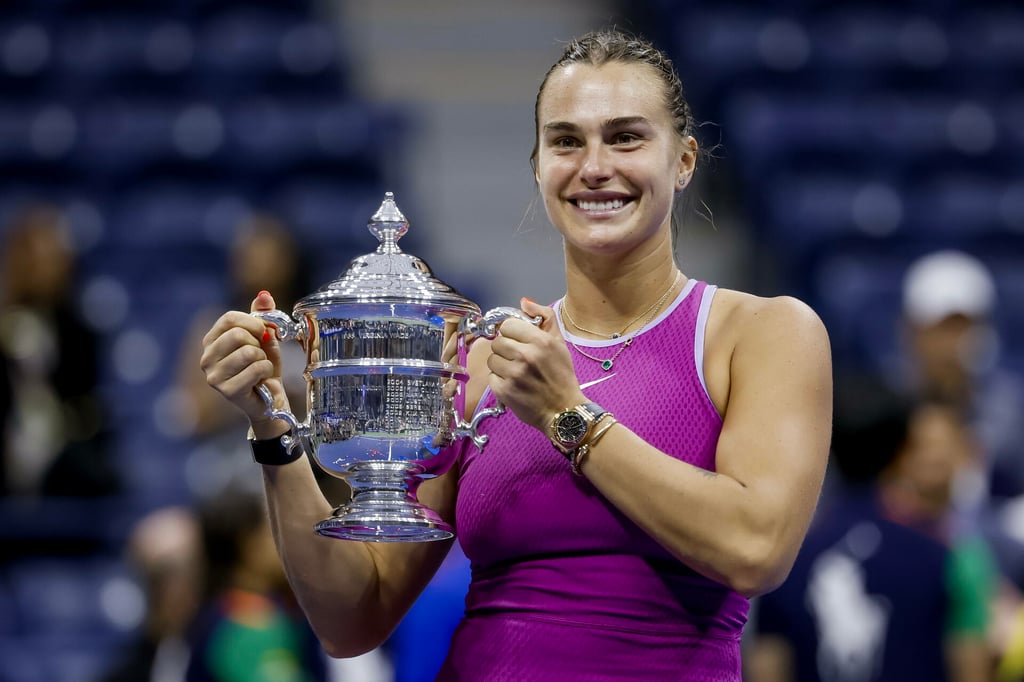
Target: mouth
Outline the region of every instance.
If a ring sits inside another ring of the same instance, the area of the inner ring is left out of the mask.
[[[633,201],[630,197],[601,200],[573,199],[569,202],[581,210],[588,213],[604,213],[617,211]]]

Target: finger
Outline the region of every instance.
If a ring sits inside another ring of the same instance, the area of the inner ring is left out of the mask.
[[[251,305],[251,311],[255,312],[259,311],[263,312],[275,309],[276,305],[273,297],[267,290],[261,290],[254,299]]]
[[[238,311],[229,311],[221,315],[204,337],[202,342],[205,347],[212,343],[232,329],[241,328],[248,332],[257,343],[262,337],[265,327],[262,321],[248,314]]]
[[[539,326],[546,331],[552,331],[552,329],[557,331],[558,327],[554,309],[537,303],[531,299],[524,297],[520,302],[522,311],[531,317],[541,317],[542,321]]]
[[[209,384],[228,398],[245,397],[252,393],[256,385],[275,376],[275,366],[260,350],[245,346],[235,350],[211,368],[207,375]]]
[[[261,349],[256,336],[251,330],[240,326],[231,326],[215,337],[212,332],[208,335],[209,339],[205,342],[200,361],[201,368],[208,374],[213,371],[228,357],[240,349],[246,348],[251,362],[266,357],[265,352]],[[254,320],[248,315],[239,313],[238,316]]]

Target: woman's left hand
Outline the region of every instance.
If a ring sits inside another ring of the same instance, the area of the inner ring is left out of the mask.
[[[586,401],[578,383],[571,358],[559,328],[553,309],[525,298],[521,300],[522,311],[531,317],[541,316],[542,321],[538,326],[513,317],[501,322],[499,335],[491,342],[491,354],[487,362],[490,372],[489,385],[498,400],[511,410],[522,421],[546,433],[551,419],[558,412]]]

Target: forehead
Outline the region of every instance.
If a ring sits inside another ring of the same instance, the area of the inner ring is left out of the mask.
[[[541,126],[550,121],[562,121],[585,122],[589,120],[599,121],[622,117],[639,116],[655,122],[671,122],[665,99],[664,85],[654,68],[647,64],[632,62],[610,62],[599,66],[584,64],[572,64],[557,69],[551,73],[540,99],[538,113]]]

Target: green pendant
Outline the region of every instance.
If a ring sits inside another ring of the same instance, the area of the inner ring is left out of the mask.
[[[610,359],[606,360],[604,360],[601,364],[602,370],[606,371],[610,370],[613,366],[613,361]]]

